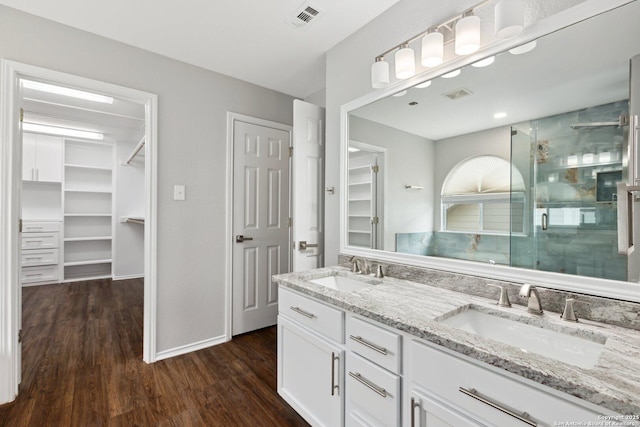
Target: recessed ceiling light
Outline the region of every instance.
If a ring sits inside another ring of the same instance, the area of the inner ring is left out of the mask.
[[[415,86],[415,88],[421,89],[429,87],[432,83],[431,80],[429,80]]]
[[[514,48],[509,50],[510,53],[516,55],[527,53],[533,50],[537,45],[537,41],[535,40],[533,41],[525,44]]]
[[[90,92],[83,91],[54,85],[30,80],[22,80],[23,88],[29,89],[60,95],[102,103],[113,104],[114,98]]]
[[[25,131],[30,132],[44,133],[53,135],[64,136],[96,140],[103,140],[104,136],[102,133],[82,130],[65,128],[38,124],[34,123],[24,122],[21,128]]]
[[[488,66],[494,63],[495,59],[495,56],[491,56],[489,57],[471,64],[474,67],[479,68]]]
[[[401,97],[405,95],[406,95],[407,91],[405,90],[398,92],[392,95],[395,97]]]
[[[458,76],[462,73],[461,72],[460,68],[449,73],[443,74],[442,77],[447,79],[449,78],[453,78]]]
[[[498,112],[493,115],[494,118],[497,119],[505,118],[507,115],[507,113],[505,112]]]

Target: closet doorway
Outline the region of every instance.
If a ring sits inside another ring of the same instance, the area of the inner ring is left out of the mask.
[[[8,96],[3,97],[2,129],[3,133],[2,188],[3,213],[8,212],[2,223],[2,264],[9,267],[0,281],[0,292],[11,297],[3,300],[2,328],[12,332],[1,345],[15,349],[11,356],[12,366],[0,366],[0,374],[12,372],[11,390],[0,390],[0,401],[12,401],[20,381],[21,287],[103,279],[119,280],[144,277],[144,302],[143,360],[155,362],[155,301],[156,121],[156,95],[9,61],[3,61],[3,89]]]

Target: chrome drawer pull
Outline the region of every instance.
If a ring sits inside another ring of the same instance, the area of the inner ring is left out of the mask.
[[[25,259],[30,260],[37,259],[41,259],[44,257],[40,256],[33,256],[29,257],[25,257]]]
[[[388,352],[386,348],[378,346],[366,340],[359,336],[350,335],[350,338],[358,343],[363,345],[375,351],[384,355],[388,355]]]
[[[290,309],[308,318],[312,318],[316,317],[314,314],[307,312],[303,310],[298,307],[292,306],[290,306]]]
[[[387,396],[387,393],[385,389],[377,386],[369,381],[363,377],[358,373],[354,373],[350,371],[349,370],[349,375],[359,382],[375,392],[384,398],[388,397]]]
[[[420,403],[416,402],[416,399],[413,397],[411,397],[411,408],[410,425],[411,427],[415,427],[415,409],[416,407],[420,407]]]
[[[492,407],[525,423],[531,426],[536,427],[537,423],[529,419],[529,414],[525,412],[518,414],[504,407],[497,403],[491,401],[485,398],[480,396],[474,388],[469,390],[459,386],[459,391],[466,395],[478,400]]]
[[[339,385],[335,383],[335,362],[339,360],[339,356],[336,356],[334,352],[332,352],[331,357],[331,365],[332,363],[331,370],[331,395],[333,396],[335,395],[335,391],[339,389]]]
[[[42,276],[42,273],[28,273],[26,274],[25,275],[25,276],[30,277],[38,276]]]

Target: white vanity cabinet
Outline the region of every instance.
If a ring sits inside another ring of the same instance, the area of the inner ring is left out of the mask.
[[[337,427],[343,425],[344,413],[344,349],[343,345],[344,319],[344,312],[280,287],[279,294],[278,338],[278,393],[304,418],[314,426]]]
[[[562,422],[597,422],[599,415],[612,412],[584,402],[578,403],[576,398],[521,379],[485,364],[469,361],[451,352],[418,340],[412,340],[408,347],[408,365],[406,374],[410,382],[409,387],[410,401],[407,408],[411,412],[409,426],[457,426],[461,425],[502,426],[506,427],[534,425],[543,426],[552,426]]]

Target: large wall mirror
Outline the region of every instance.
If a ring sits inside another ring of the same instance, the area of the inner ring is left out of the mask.
[[[630,80],[640,80],[640,67],[630,67],[633,58],[640,54],[640,3],[633,2],[460,69],[418,84],[403,91],[344,112],[344,150],[343,253],[375,256],[413,264],[423,259],[424,265],[463,271],[498,272],[502,278],[536,278],[543,285],[616,297],[606,289],[622,288],[625,299],[640,299],[640,284],[637,291],[627,284],[639,282],[640,251],[620,255],[618,248],[618,209],[616,184],[628,178],[629,113],[640,108],[630,97]]]

